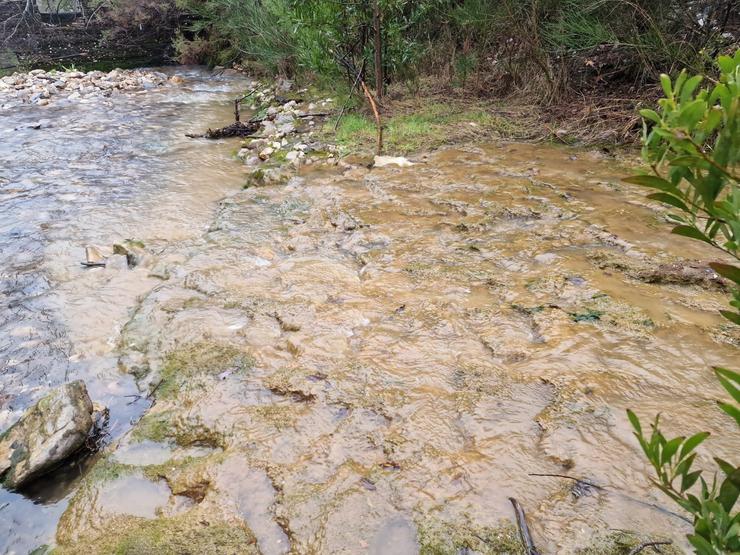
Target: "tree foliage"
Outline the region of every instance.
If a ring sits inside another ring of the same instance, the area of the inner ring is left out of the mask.
[[[740,104],[740,49],[733,56],[718,57],[719,76],[709,87],[700,88],[705,77],[698,75],[691,77],[683,70],[673,82],[667,75],[660,76],[665,97],[659,101],[659,111],[646,109],[640,112],[644,120],[643,157],[653,170],[651,174],[635,176],[626,180],[658,191],[648,196],[679,211],[670,215],[674,233],[708,243],[737,259],[740,234],[740,195],[737,168],[740,157],[740,129],[738,119]],[[702,470],[695,470],[696,448],[710,436],[707,432],[667,439],[660,429],[660,415],[656,417],[649,437],[645,435],[638,417],[628,409],[628,416],[640,446],[656,472],[655,485],[693,517],[694,532],[687,537],[698,555],[721,555],[740,552],[740,514],[734,509],[740,492],[740,467],[717,457],[713,458],[723,478],[718,480],[716,472],[710,483],[705,479]],[[732,417],[740,429],[740,374],[724,368],[715,368],[715,375],[733,400],[719,403],[719,408]],[[724,317],[740,325],[740,269],[732,265],[717,263],[711,265],[717,272],[735,283],[734,299],[731,303],[735,311],[721,311]]]
[[[707,88],[700,87],[705,78],[699,74],[691,77],[683,70],[673,82],[666,74],[660,77],[665,96],[659,103],[659,111],[645,109],[640,112],[644,120],[643,157],[653,170],[651,174],[632,177],[626,180],[657,190],[648,197],[678,210],[668,217],[676,224],[672,232],[708,243],[737,259],[740,240],[740,177],[737,172],[740,159],[740,49],[733,57],[723,56],[718,57],[719,77]],[[722,311],[723,316],[740,325],[740,268],[729,264],[715,263],[713,269],[736,285],[731,303],[735,311]]]
[[[466,85],[471,75],[481,75],[479,86],[494,90],[532,87],[548,98],[574,85],[583,77],[616,78],[632,84],[655,79],[660,71],[671,72],[678,64],[701,70],[711,54],[728,41],[726,30],[733,24],[732,0],[670,0],[662,3],[649,0],[376,0],[356,0],[341,2],[334,0],[177,0],[180,6],[195,16],[195,22],[187,33],[189,40],[214,40],[217,44],[211,62],[246,61],[262,64],[268,69],[292,73],[306,72],[333,78],[343,71],[335,62],[338,55],[351,55],[357,65],[373,72],[373,48],[374,8],[377,2],[381,13],[383,74],[391,81],[414,79],[419,72],[436,74]]]

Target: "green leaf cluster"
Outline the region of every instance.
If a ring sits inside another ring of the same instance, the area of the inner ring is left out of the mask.
[[[656,476],[653,480],[657,487],[693,516],[694,532],[687,537],[698,555],[720,555],[740,552],[740,514],[734,509],[740,492],[740,468],[716,456],[714,460],[724,477],[719,481],[716,473],[709,484],[703,476],[703,471],[694,469],[697,454],[696,450],[709,436],[709,432],[701,432],[688,437],[681,436],[670,439],[666,438],[660,430],[660,415],[655,418],[650,436],[646,436],[638,417],[628,409],[628,416],[642,450],[655,470]],[[732,417],[740,429],[740,374],[723,368],[716,368],[715,372],[722,385],[732,397],[733,402],[719,402],[720,408]]]
[[[713,80],[710,87],[699,87],[709,78],[699,75],[691,77],[684,71],[673,81],[666,75],[661,75],[661,84],[665,97],[659,100],[659,110],[644,109],[640,111],[644,128],[642,156],[652,169],[650,174],[634,176],[625,180],[656,190],[647,197],[678,210],[668,216],[674,224],[673,233],[708,243],[738,259],[738,247],[740,243],[740,178],[738,172],[740,157],[740,49],[733,57],[721,56],[716,60],[720,71],[718,80]],[[735,311],[722,311],[723,316],[740,325],[740,269],[726,264],[714,264],[713,269],[736,285],[731,303]]]

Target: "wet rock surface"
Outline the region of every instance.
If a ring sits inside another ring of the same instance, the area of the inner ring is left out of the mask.
[[[0,435],[0,477],[4,486],[13,489],[21,488],[42,474],[48,471],[78,450],[85,442],[93,428],[93,406],[84,383],[79,380],[62,386],[50,392],[26,412],[17,423]]]
[[[263,552],[399,553],[516,552],[520,549],[507,498],[512,492],[526,505],[544,553],[619,552],[620,546],[593,538],[612,527],[638,530],[642,537],[683,536],[681,522],[602,493],[574,496],[556,479],[531,480],[526,473],[546,471],[602,478],[635,496],[655,501],[637,447],[624,453],[630,430],[621,420],[625,406],[658,407],[665,395],[681,395],[683,379],[671,369],[706,364],[695,357],[699,345],[710,344],[727,356],[730,351],[703,335],[710,309],[723,295],[705,283],[676,288],[626,277],[604,262],[623,258],[638,269],[657,267],[671,257],[640,241],[639,233],[621,234],[589,216],[593,204],[603,211],[611,200],[578,200],[576,186],[541,184],[549,163],[556,167],[560,153],[517,145],[437,153],[424,168],[379,168],[361,175],[304,173],[300,181],[248,189],[222,202],[212,225],[174,275],[146,297],[123,332],[122,366],[158,401],[132,429],[132,441],[165,443],[173,448],[173,462],[151,467],[136,465],[146,475],[166,480],[173,496],[221,500],[231,516],[245,518]],[[258,522],[231,504],[242,487],[247,500],[255,483],[264,483],[269,496]],[[533,155],[543,157],[537,180],[502,177],[501,163],[511,175]],[[212,452],[186,469],[176,462],[177,452],[204,447]],[[690,297],[707,303],[704,315],[686,316],[685,303]],[[64,525],[71,530],[86,529],[84,514],[67,513]],[[224,470],[235,460],[243,461],[238,473]],[[224,471],[230,476],[231,492],[222,489]],[[677,344],[674,333],[682,334],[693,346]],[[616,457],[630,460],[614,469]]]
[[[716,309],[726,303],[725,293],[705,283],[656,283],[640,278],[642,270],[702,258],[701,248],[656,226],[656,213],[640,203],[643,191],[606,186],[629,171],[581,153],[546,146],[505,144],[443,150],[412,166],[375,168],[350,160],[316,169],[289,161],[296,176],[265,181],[243,190],[244,165],[219,161],[219,171],[232,166],[236,179],[210,213],[188,212],[205,201],[187,195],[224,174],[201,174],[190,164],[184,187],[154,198],[170,207],[155,218],[138,213],[157,204],[148,199],[126,213],[134,224],[104,241],[89,233],[75,244],[122,244],[122,237],[140,237],[157,259],[155,268],[137,266],[125,272],[79,268],[81,249],[66,259],[83,285],[95,284],[101,312],[126,292],[135,300],[104,321],[111,340],[116,375],[136,380],[138,391],[116,391],[142,410],[124,419],[132,425],[114,439],[73,490],[49,542],[62,552],[263,553],[517,553],[521,547],[512,520],[510,495],[521,501],[542,553],[620,553],[647,539],[670,537],[681,548],[686,527],[683,521],[630,499],[665,504],[648,480],[649,473],[624,416],[625,407],[636,408],[642,418],[663,411],[690,428],[723,433],[730,425],[712,400],[722,392],[708,369],[737,355],[729,341],[713,340],[706,331],[725,330]],[[278,152],[310,152],[309,139],[301,137],[303,148],[259,142],[247,149],[252,158],[273,147],[259,169],[282,171]],[[529,473],[567,473],[609,485],[629,497],[597,490],[575,494],[570,482]],[[189,145],[169,155],[181,165],[196,154]],[[712,453],[725,457],[739,448],[732,440]],[[187,228],[173,236],[151,221]],[[621,213],[626,202],[636,203],[629,222]],[[234,106],[226,98],[221,126]],[[179,170],[167,165],[156,180]],[[78,330],[101,325],[90,318]],[[637,532],[612,537],[615,528]]]

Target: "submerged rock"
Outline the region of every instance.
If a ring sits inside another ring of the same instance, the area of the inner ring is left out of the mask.
[[[93,427],[93,406],[83,381],[75,381],[58,387],[25,412],[19,421],[0,436],[0,474],[3,478],[4,485],[10,488],[20,488],[47,471],[79,449],[85,441]]]

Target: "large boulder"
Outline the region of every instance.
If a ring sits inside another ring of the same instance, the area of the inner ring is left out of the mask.
[[[93,428],[93,405],[89,397],[85,384],[81,381],[75,381],[56,388],[26,411],[19,421],[0,436],[0,477],[7,488],[18,489],[40,475],[50,470],[81,447]]]

